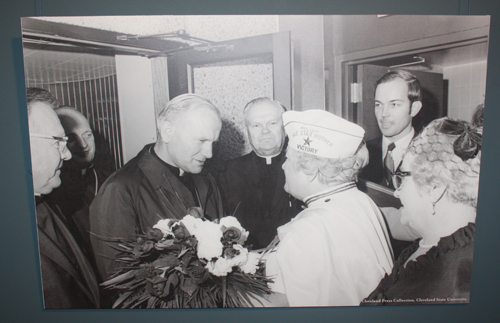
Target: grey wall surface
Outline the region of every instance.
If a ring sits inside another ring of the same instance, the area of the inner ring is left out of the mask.
[[[20,0],[15,1],[3,1],[0,22],[0,53],[1,57],[0,98],[0,166],[0,321],[6,322],[250,322],[401,322],[497,322],[500,317],[499,295],[500,287],[500,259],[498,252],[500,245],[500,173],[498,166],[500,151],[497,147],[500,135],[500,94],[498,90],[500,83],[500,5],[497,0],[422,0],[418,1],[322,0],[297,1],[291,0],[185,0],[181,1],[167,0],[142,1],[122,0]],[[467,15],[469,11],[474,15],[492,15],[489,56],[481,180],[473,274],[471,305],[452,305],[351,308],[237,309],[233,310],[121,310],[43,310],[36,244],[36,229],[30,164],[21,39],[20,17],[40,15],[52,16],[162,14],[418,14]]]

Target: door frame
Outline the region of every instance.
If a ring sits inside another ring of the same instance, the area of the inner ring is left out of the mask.
[[[333,64],[328,67],[334,71],[329,74],[334,76],[328,83],[333,84],[334,91],[330,95],[331,99],[329,109],[332,112],[349,120],[353,116],[349,116],[348,101],[350,96],[349,87],[349,69],[354,65],[366,63],[370,63],[376,61],[401,56],[411,55],[426,52],[452,48],[479,43],[488,42],[489,27],[483,27],[450,34],[440,35],[412,41],[384,46],[345,54],[335,55],[333,60]]]
[[[171,98],[184,93],[192,93],[194,85],[193,71],[195,67],[220,62],[257,57],[272,54],[273,74],[273,83],[274,99],[279,101],[285,106],[293,109],[292,65],[292,59],[291,36],[289,30],[275,33],[236,39],[219,42],[212,44],[215,48],[223,48],[219,51],[200,51],[193,49],[174,53],[168,56],[168,76],[169,92]]]

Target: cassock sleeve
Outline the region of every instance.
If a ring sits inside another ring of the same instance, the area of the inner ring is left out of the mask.
[[[135,239],[138,225],[134,208],[132,193],[129,187],[122,185],[113,181],[108,181],[100,190],[90,207],[90,226],[92,246],[101,280],[105,280],[115,272],[119,264],[115,260],[118,251],[111,247],[114,243],[110,243],[107,239],[112,238]]]

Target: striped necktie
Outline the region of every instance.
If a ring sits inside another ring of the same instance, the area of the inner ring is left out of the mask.
[[[388,147],[386,155],[384,159],[385,178],[388,185],[392,187],[392,176],[395,170],[394,169],[394,161],[392,157],[392,152],[395,147],[395,143],[391,142]]]

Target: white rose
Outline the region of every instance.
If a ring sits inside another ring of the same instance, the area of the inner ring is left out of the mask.
[[[196,218],[191,215],[187,215],[179,222],[183,223],[186,228],[191,235],[194,235],[194,231],[195,232],[197,227],[201,225],[200,224],[204,222],[204,221],[198,218]]]
[[[239,265],[240,269],[245,273],[250,274],[255,274],[258,268],[259,260],[261,256],[259,253],[255,252],[252,252],[248,253],[247,261],[244,263]]]
[[[196,228],[193,234],[196,238],[198,242],[197,246],[197,250],[198,258],[203,258],[207,260],[211,260],[213,258],[220,257],[222,253],[223,245],[221,241],[222,233],[217,224],[209,221],[202,221]]]
[[[227,260],[232,264],[232,267],[237,266],[238,266],[247,262],[248,254],[248,250],[240,245],[239,244],[235,244],[231,247],[234,249],[239,251],[239,254],[232,258]]]
[[[231,272],[233,266],[229,263],[227,259],[221,257],[215,261],[209,261],[205,267],[211,273],[216,276],[227,276],[227,274]]]

